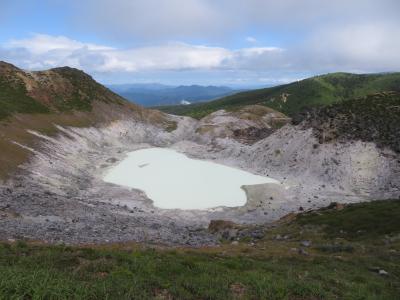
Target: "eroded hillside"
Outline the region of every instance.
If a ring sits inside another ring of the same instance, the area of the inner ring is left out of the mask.
[[[219,236],[206,229],[212,220],[228,220],[239,224],[263,226],[293,212],[317,209],[332,202],[345,203],[394,198],[400,197],[400,161],[396,146],[399,128],[397,109],[399,99],[397,93],[387,93],[351,100],[309,113],[292,123],[286,115],[265,106],[252,105],[230,110],[219,110],[199,120],[169,115],[132,105],[97,84],[88,76],[77,70],[65,68],[30,74],[14,68],[7,75],[8,91],[15,91],[14,80],[23,91],[19,95],[47,110],[26,112],[15,110],[2,120],[0,144],[3,150],[0,163],[4,174],[14,173],[0,188],[0,239],[24,239],[73,244],[135,241],[158,244],[199,246],[219,244]],[[104,182],[103,179],[108,170],[124,159],[130,151],[151,147],[168,147],[193,158],[211,161],[276,179],[277,183],[243,186],[247,196],[247,203],[240,207],[219,207],[206,210],[174,210],[157,208],[144,192]],[[3,98],[18,104],[19,97]],[[61,106],[57,97],[61,97],[66,104]],[[82,103],[75,106],[77,99]]]
[[[26,130],[34,130],[51,136],[58,132],[56,125],[80,127],[95,126],[124,118],[132,118],[142,121],[147,121],[167,127],[172,125],[158,112],[144,109],[125,100],[93,80],[90,76],[79,70],[67,67],[53,69],[46,71],[26,72],[8,63],[0,62],[0,150],[2,154],[0,158],[0,179],[5,179],[10,174],[16,170],[17,166],[26,161],[32,152],[30,148],[35,146],[36,138]]]

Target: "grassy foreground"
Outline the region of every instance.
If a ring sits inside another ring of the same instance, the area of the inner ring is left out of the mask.
[[[44,246],[19,242],[0,245],[0,299],[400,299],[400,222],[398,217],[400,213],[400,200],[395,200],[348,206],[343,209],[330,209],[304,214],[290,221],[279,223],[267,231],[263,239],[253,244],[245,240],[236,245],[226,242],[221,247],[201,249],[180,249],[150,248],[138,245],[114,245],[99,247]],[[384,270],[388,274],[379,274],[379,270]]]

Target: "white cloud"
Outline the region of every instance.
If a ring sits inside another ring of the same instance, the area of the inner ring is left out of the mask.
[[[44,69],[66,65],[78,68],[92,74],[102,74],[110,78],[120,73],[160,72],[205,71],[211,75],[212,71],[229,72],[236,72],[251,79],[277,77],[273,82],[279,82],[280,78],[295,78],[302,74],[310,74],[338,71],[365,72],[395,71],[400,69],[400,40],[393,37],[400,36],[400,29],[395,27],[391,24],[385,23],[370,23],[349,27],[344,26],[330,27],[322,27],[302,43],[287,49],[276,47],[250,47],[233,50],[222,47],[215,47],[176,42],[122,49],[74,40],[61,36],[53,36],[41,34],[34,35],[29,38],[9,41],[0,46],[0,58],[27,69]]]
[[[126,44],[151,41],[163,46],[138,48],[113,55],[114,67],[123,61],[133,70],[156,68],[155,63],[162,69],[175,68],[220,68],[231,69],[306,72],[320,73],[334,71],[351,71],[366,72],[398,70],[400,66],[400,41],[400,0],[279,0],[217,0],[126,0],[89,0],[82,4],[77,12],[84,25],[104,36],[122,39]],[[171,40],[195,40],[216,41],[223,44],[227,41],[236,41],[238,37],[244,42],[260,46],[263,31],[266,37],[270,34],[279,41],[281,37],[286,51],[276,48],[252,47],[248,49],[231,50],[224,48],[207,47],[203,49],[188,44],[164,46]],[[260,35],[245,37],[248,32],[256,32]],[[129,54],[142,59],[128,58]],[[146,55],[145,51],[151,52],[153,57]],[[176,52],[176,57],[168,53]]]
[[[247,42],[252,43],[256,43],[257,41],[257,39],[253,37],[249,36],[246,38],[246,40]]]
[[[93,30],[103,33],[111,34],[112,37],[120,37],[125,39],[127,36],[133,38],[139,37],[149,39],[168,37],[167,39],[181,39],[185,37],[199,36],[206,32],[212,34],[217,32],[214,24],[222,22],[228,25],[230,22],[225,16],[224,12],[219,10],[214,9],[214,5],[210,5],[211,1],[197,0],[116,0],[111,1],[107,0],[88,0],[83,2],[75,3],[75,9],[78,16],[77,21]]]
[[[0,46],[0,59],[8,60],[19,66],[30,69],[41,69],[66,65],[83,69],[88,72],[113,73],[115,77],[120,72],[143,72],[197,70],[215,70],[243,72],[250,78],[259,72],[268,72],[272,74],[293,73],[317,73],[336,71],[374,72],[400,70],[400,0],[245,0],[124,0],[46,1],[48,5],[55,3],[53,8],[65,9],[65,15],[72,18],[62,20],[72,33],[76,28],[80,34],[104,38],[124,47],[110,47],[70,39],[64,36],[53,36],[37,34],[25,39],[14,39]],[[21,11],[27,4],[20,1],[0,0],[0,17],[21,18]],[[262,40],[273,40],[284,49],[262,45]],[[227,47],[240,42],[250,47],[235,50]],[[170,41],[187,41],[180,43]],[[203,41],[196,44],[192,41]]]
[[[400,1],[396,0],[286,0],[217,0],[112,0],[89,0],[82,2],[75,2],[75,7],[76,14],[73,20],[84,24],[83,29],[87,27],[101,34],[113,37],[128,38],[162,39],[166,40],[198,37],[203,38],[224,37],[237,34],[238,30],[251,27],[261,30],[271,30],[283,28],[312,30],[322,24],[354,24],[363,19],[373,22],[379,20],[397,20],[397,25],[400,15]]]
[[[103,53],[107,58],[107,62],[102,66],[100,70],[105,71],[127,71],[160,70],[204,69],[210,69],[215,68],[221,65],[222,61],[231,55],[230,51],[223,48],[192,45],[181,43],[171,43],[166,45],[147,47],[143,47],[126,50],[108,51]]]
[[[37,33],[30,38],[18,40],[12,40],[3,45],[2,52],[10,61],[18,61],[18,65],[30,69],[41,69],[66,65],[83,69],[88,72],[126,72],[176,70],[222,69],[247,68],[246,63],[271,53],[277,53],[284,50],[274,47],[263,47],[245,48],[233,51],[222,47],[212,47],[200,45],[192,45],[184,43],[171,43],[155,46],[140,47],[129,49],[120,49],[77,41],[61,36],[51,36]]]
[[[49,52],[53,50],[61,50],[72,51],[80,49],[85,48],[91,51],[106,50],[112,50],[113,48],[88,43],[84,43],[61,36],[51,36],[43,34],[35,34],[32,38],[22,39],[17,40],[15,39],[8,41],[5,45],[5,47],[10,48],[22,48],[27,49],[34,54],[43,54]]]
[[[317,58],[319,63],[332,68],[339,69],[373,71],[392,71],[400,69],[400,39],[396,38],[400,35],[400,28],[389,22],[370,22],[347,26],[340,26],[323,28],[315,32],[311,38],[306,42],[314,48],[314,62]]]
[[[251,57],[257,55],[262,55],[268,53],[278,52],[278,53],[283,51],[283,49],[276,47],[253,47],[251,48],[244,48],[237,51],[235,52],[239,55],[245,57]]]

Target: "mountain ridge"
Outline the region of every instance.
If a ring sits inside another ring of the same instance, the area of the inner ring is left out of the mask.
[[[297,115],[293,120],[293,124],[302,126],[305,129],[312,128],[321,144],[333,141],[354,140],[359,140],[367,142],[373,142],[380,147],[387,147],[400,154],[400,92],[383,92],[381,93],[371,94],[364,97],[347,100],[332,104],[327,106],[310,108]]]
[[[80,70],[69,67],[63,67],[55,68],[44,71],[31,71],[27,72],[12,65],[4,62],[0,66],[0,83],[3,87],[0,91],[2,116],[10,115],[14,112],[23,112],[27,109],[22,105],[13,107],[15,108],[7,110],[7,106],[11,101],[16,102],[14,98],[19,99],[20,97],[28,99],[37,106],[41,106],[42,109],[33,110],[33,112],[43,112],[54,113],[67,112],[75,110],[82,111],[90,111],[92,108],[92,102],[97,101],[107,103],[122,104],[124,99],[98,83],[89,75]],[[6,91],[10,95],[4,95]],[[44,110],[43,106],[47,107]]]
[[[195,84],[191,85],[186,85],[172,86],[157,84],[128,84],[123,86],[113,85],[108,85],[109,88],[127,99],[136,103],[149,107],[154,106],[176,104],[181,104],[182,101],[191,102],[198,102],[207,101],[234,93],[237,90],[224,86],[216,86],[212,85],[204,86]]]
[[[124,99],[98,83],[89,75],[80,70],[68,67],[63,67],[40,71],[25,71],[5,62],[0,62],[0,150],[2,154],[0,158],[0,179],[6,179],[21,164],[30,157],[37,140],[37,138],[29,132],[34,131],[48,135],[54,135],[58,133],[58,126],[69,126],[80,127],[97,126],[121,119],[131,118],[161,126],[172,126],[161,112],[145,109]]]
[[[256,104],[270,107],[292,117],[305,108],[327,105],[342,101],[346,99],[361,97],[374,93],[388,91],[400,91],[400,73],[358,74],[339,72],[329,74],[316,76],[299,81],[274,87],[243,92],[221,98],[210,102],[190,105],[182,107],[178,106],[157,107],[163,111],[169,113],[200,118],[214,111],[221,109],[234,110],[246,105],[251,105]]]

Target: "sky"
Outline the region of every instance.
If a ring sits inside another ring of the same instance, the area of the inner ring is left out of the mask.
[[[363,73],[400,71],[400,0],[394,0],[156,0],[0,0],[0,59],[27,70],[40,70],[62,66],[74,67],[85,71],[104,84],[137,83],[156,82],[177,85],[182,84],[225,85],[241,87],[274,85],[294,81],[315,75],[333,72],[346,72]]]

